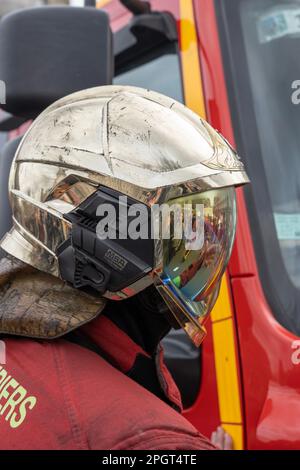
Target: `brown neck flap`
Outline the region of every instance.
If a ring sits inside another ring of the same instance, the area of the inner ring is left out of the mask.
[[[45,339],[53,339],[63,335],[95,318],[105,308],[105,299],[91,296],[69,286],[61,280],[27,265],[9,255],[8,255],[0,260],[0,333]]]

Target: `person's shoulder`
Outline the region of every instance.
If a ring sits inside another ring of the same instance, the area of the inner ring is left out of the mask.
[[[209,441],[200,434],[182,415],[144,388],[111,365],[98,355],[88,350],[76,350],[78,360],[75,365],[72,357],[75,349],[65,345],[63,352],[65,359],[69,365],[69,372],[76,387],[77,405],[84,422],[90,449],[116,449],[120,450],[133,449],[214,449]]]
[[[34,397],[36,404],[31,416],[36,420],[35,426],[47,416],[51,416],[54,425],[53,432],[59,434],[69,421],[69,439],[76,448],[103,449],[193,449],[212,448],[209,442],[179,413],[104,360],[101,356],[87,349],[63,339],[51,341],[38,341],[18,338],[6,340],[7,360],[6,371]]]

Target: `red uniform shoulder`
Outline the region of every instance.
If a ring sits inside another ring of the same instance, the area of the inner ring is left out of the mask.
[[[183,449],[191,449],[214,448],[208,441],[201,437],[197,430],[176,411],[115,368],[94,352],[63,340],[44,342],[25,339],[6,339],[7,362],[0,370],[0,438],[1,449]]]

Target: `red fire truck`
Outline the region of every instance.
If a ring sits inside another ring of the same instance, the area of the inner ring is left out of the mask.
[[[209,435],[220,423],[232,435],[236,449],[300,449],[300,165],[299,161],[300,109],[300,67],[298,57],[300,41],[300,0],[151,0],[141,12],[136,2],[113,0],[99,0],[96,6],[109,14],[114,43],[114,83],[148,88],[164,93],[181,101],[212,124],[237,148],[245,163],[252,182],[251,186],[238,190],[238,228],[233,254],[221,287],[220,295],[207,327],[208,334],[200,351],[193,349],[181,334],[172,333],[165,341],[167,361],[183,395],[186,416],[202,433]]]

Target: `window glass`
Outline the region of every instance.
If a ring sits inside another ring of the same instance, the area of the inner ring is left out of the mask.
[[[68,4],[66,5],[71,4],[72,1],[77,1],[75,0],[1,0],[0,3],[0,16],[2,16],[15,10],[36,6],[39,6],[47,4],[52,5],[58,4],[59,5]]]
[[[227,0],[215,1],[217,12],[224,66],[227,80],[227,87],[238,149],[244,159],[252,184],[245,191],[258,266],[265,293],[274,314],[283,325],[297,334],[300,330],[300,71],[299,53],[300,43],[300,0],[238,0],[234,2]]]
[[[183,100],[179,59],[177,53],[175,45],[169,44],[149,54],[141,60],[136,60],[130,64],[113,79],[115,84],[136,86],[150,89],[164,94],[182,102]]]
[[[271,199],[275,225],[283,260],[289,276],[296,287],[300,289],[300,133],[300,105],[296,103],[296,99],[300,100],[300,91],[293,94],[292,85],[300,89],[300,83],[293,85],[296,79],[300,79],[300,64],[299,60],[300,38],[300,0],[289,3],[281,1],[272,1],[260,0],[241,3],[241,14],[247,58],[249,66],[251,86],[254,98],[254,107],[266,177]]]

